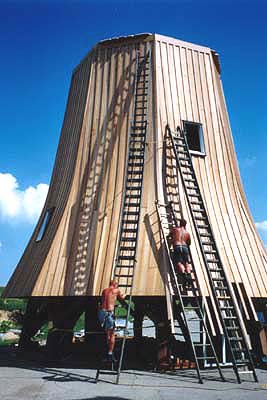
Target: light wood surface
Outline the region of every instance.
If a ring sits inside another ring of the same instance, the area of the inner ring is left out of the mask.
[[[161,241],[155,206],[155,201],[173,201],[177,210],[181,208],[188,222],[188,228],[193,237],[192,253],[202,291],[206,296],[210,295],[208,279],[172,152],[165,136],[165,130],[167,123],[173,131],[185,120],[202,123],[206,153],[205,157],[193,156],[194,166],[222,260],[230,279],[234,283],[247,317],[254,312],[252,298],[267,298],[267,269],[266,252],[257,232],[250,213],[241,181],[218,68],[218,58],[211,49],[158,35],[143,35],[134,37],[106,41],[97,45],[74,71],[60,140],[48,196],[42,214],[31,239],[4,293],[5,297],[99,295],[108,284],[112,274],[119,229],[119,217],[122,204],[122,194],[126,168],[128,135],[132,116],[136,46],[139,45],[142,53],[152,47],[152,66],[150,102],[144,177],[144,193],[142,203],[139,242],[133,295],[154,296],[168,293],[167,268],[164,262],[164,247]],[[35,241],[46,211],[51,207],[55,209],[44,237],[39,243]]]

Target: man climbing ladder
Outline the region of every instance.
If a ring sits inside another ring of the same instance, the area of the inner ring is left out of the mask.
[[[108,288],[104,289],[102,293],[102,297],[100,309],[98,313],[98,317],[102,327],[104,328],[106,332],[107,344],[108,348],[107,361],[111,362],[116,361],[113,353],[115,345],[115,332],[114,334],[115,326],[115,317],[114,313],[115,305],[117,298],[122,301],[127,297],[118,289],[118,283],[114,280],[112,280]]]
[[[191,238],[189,233],[186,229],[187,220],[181,218],[179,226],[177,224],[172,228],[171,235],[174,252],[174,260],[178,273],[182,274],[182,283],[187,287],[191,286],[192,281],[191,274],[191,267],[189,261],[189,247],[191,243]]]

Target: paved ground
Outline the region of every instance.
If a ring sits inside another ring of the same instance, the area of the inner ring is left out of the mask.
[[[225,375],[228,381],[222,383],[214,371],[205,372],[206,378],[203,385],[197,382],[195,371],[180,371],[175,375],[131,370],[122,372],[119,386],[114,384],[115,376],[101,375],[99,383],[95,383],[96,370],[79,366],[65,367],[62,363],[62,369],[59,364],[55,367],[44,367],[37,363],[17,359],[13,353],[1,350],[0,355],[0,400],[85,400],[89,399],[96,400],[171,400],[205,400],[226,400],[267,399],[267,371],[257,369],[259,383],[246,381],[238,385],[231,370],[225,370]]]

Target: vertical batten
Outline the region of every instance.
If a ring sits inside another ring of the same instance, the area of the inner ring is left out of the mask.
[[[267,270],[266,253],[256,231],[245,197],[238,168],[219,75],[214,62],[213,52],[208,48],[157,35],[147,35],[143,40],[136,38],[106,41],[96,46],[74,72],[56,160],[47,201],[34,233],[24,254],[5,291],[5,295],[14,297],[27,296],[70,296],[99,295],[110,279],[114,262],[119,231],[119,218],[123,200],[123,192],[128,150],[128,137],[133,109],[134,79],[137,46],[142,51],[152,48],[153,67],[144,176],[144,192],[141,211],[139,243],[133,294],[137,296],[169,295],[167,267],[156,214],[155,201],[174,201],[177,212],[181,205],[193,236],[192,253],[203,294],[212,298],[208,280],[199,245],[172,152],[165,139],[165,130],[167,123],[173,131],[184,120],[202,123],[206,154],[202,157],[193,156],[193,163],[221,256],[231,280],[236,286],[247,317],[251,310],[247,309],[240,284],[244,286],[253,313],[253,298],[267,297]],[[35,238],[47,209],[56,207],[44,238],[41,242],[35,244]]]

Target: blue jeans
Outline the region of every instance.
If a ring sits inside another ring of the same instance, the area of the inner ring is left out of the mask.
[[[115,327],[115,318],[113,313],[114,312],[101,309],[101,310],[98,311],[98,318],[103,329],[104,328],[106,330],[114,329]]]

